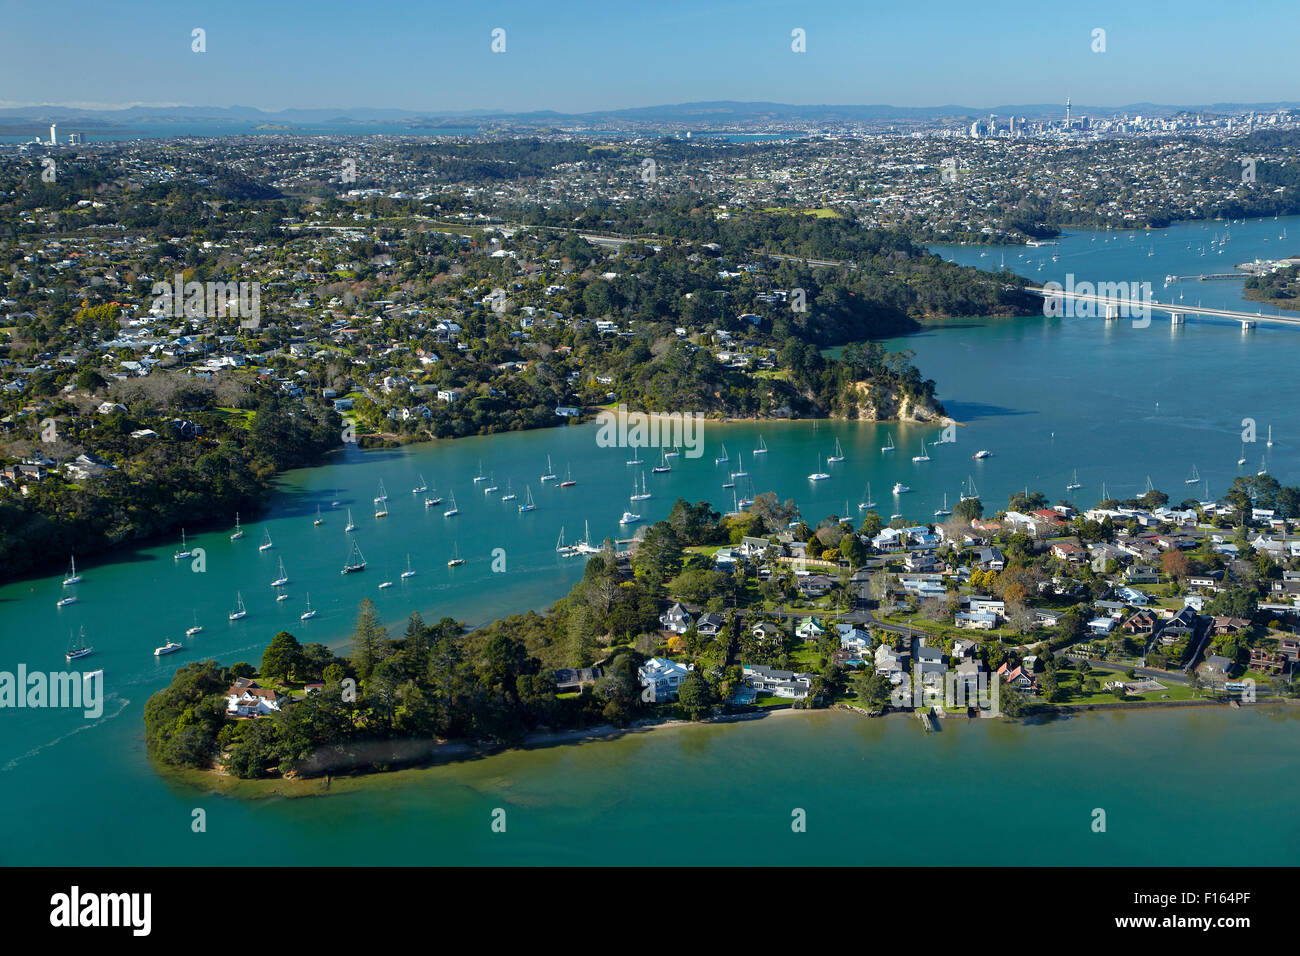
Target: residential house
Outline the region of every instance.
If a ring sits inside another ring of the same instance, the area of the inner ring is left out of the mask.
[[[679,603],[674,603],[666,612],[659,617],[660,623],[667,629],[677,634],[683,634],[690,628],[692,621],[692,615]]]
[[[744,665],[742,669],[743,680],[757,692],[766,692],[782,698],[799,699],[806,698],[811,689],[811,684],[816,675],[776,669],[760,665]]]
[[[693,665],[689,666],[664,658],[649,658],[638,670],[638,676],[643,689],[643,700],[655,703],[674,700],[677,696],[679,685],[693,669]]]

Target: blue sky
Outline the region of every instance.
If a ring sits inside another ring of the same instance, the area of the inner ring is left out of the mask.
[[[488,2],[356,2],[128,0],[126,4],[0,0],[0,105],[140,103],[263,107],[392,107],[434,110],[490,109],[578,111],[706,100],[761,100],[800,104],[995,105],[1063,101],[1068,94],[1076,104],[1255,102],[1300,99],[1295,0],[1254,0],[1242,5],[1202,0],[1063,3],[1052,0],[921,0],[911,3],[827,0],[810,3],[655,0]],[[190,37],[194,26],[207,30],[207,53],[192,53]],[[791,52],[791,30],[806,30],[807,53]],[[506,53],[491,53],[491,30],[506,30]],[[1091,52],[1093,28],[1106,30],[1106,53]]]

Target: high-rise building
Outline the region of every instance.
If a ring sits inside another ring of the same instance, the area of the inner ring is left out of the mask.
[[[53,123],[50,126],[50,145],[56,145],[57,141],[56,132],[57,124]]]

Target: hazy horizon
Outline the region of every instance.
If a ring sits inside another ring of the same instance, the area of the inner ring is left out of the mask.
[[[919,12],[910,8],[871,10],[845,0],[828,0],[816,7],[788,2],[705,6],[680,0],[616,9],[587,0],[542,6],[510,0],[486,10],[397,0],[376,13],[335,0],[263,6],[244,0],[213,6],[144,0],[125,9],[73,0],[53,22],[46,8],[10,5],[0,47],[0,71],[9,107],[125,108],[131,104],[221,108],[236,104],[271,112],[293,109],[398,109],[429,113],[480,111],[582,113],[700,102],[765,102],[811,106],[858,104],[915,108],[958,103],[1012,105],[1027,99],[1117,108],[1131,104],[1273,103],[1295,97],[1300,75],[1288,30],[1295,8],[1278,0],[1260,0],[1246,16],[1203,0],[1141,6],[1106,0],[1081,11],[991,0],[975,9],[952,0],[937,0]],[[204,30],[205,52],[192,51],[192,30]],[[803,53],[793,50],[795,30],[802,31]]]

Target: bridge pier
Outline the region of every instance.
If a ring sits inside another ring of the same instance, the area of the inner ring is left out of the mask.
[[[1119,320],[1119,307],[1115,305],[1107,305],[1105,313],[1105,321],[1110,322]]]
[[[1252,330],[1256,328],[1256,320],[1244,319],[1241,323],[1242,332]]]
[[[1185,317],[1183,313],[1179,312],[1171,312],[1171,325],[1178,326],[1185,324]]]

